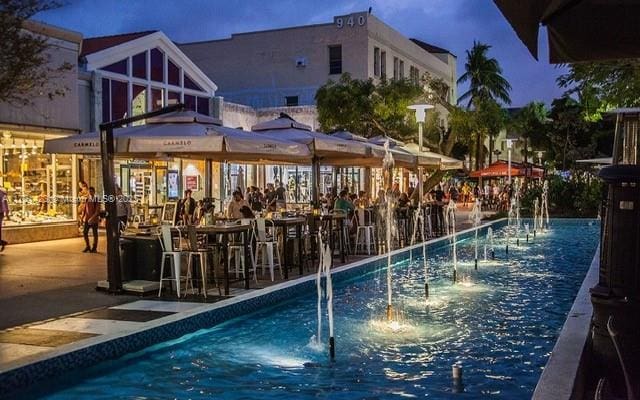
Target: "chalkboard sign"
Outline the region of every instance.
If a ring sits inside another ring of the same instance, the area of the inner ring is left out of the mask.
[[[177,202],[168,202],[164,204],[162,213],[161,224],[168,224],[172,226],[175,225],[176,216],[177,210]]]

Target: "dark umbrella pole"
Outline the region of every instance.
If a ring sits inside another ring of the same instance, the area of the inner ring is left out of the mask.
[[[320,208],[319,200],[320,180],[320,162],[318,156],[313,156],[312,161],[311,177],[312,205],[313,208]]]
[[[120,237],[119,228],[119,221],[117,217],[116,188],[114,177],[114,158],[115,152],[114,145],[113,130],[131,123],[153,117],[180,110],[185,106],[181,104],[177,104],[151,112],[139,115],[106,123],[100,125],[100,140],[101,162],[103,177],[104,196],[107,222],[106,227],[107,253],[107,273],[109,285],[109,292],[115,294],[122,293],[122,277],[120,261],[119,241]]]

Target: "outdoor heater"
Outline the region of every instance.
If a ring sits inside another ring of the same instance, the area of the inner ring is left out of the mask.
[[[640,285],[640,108],[615,110],[616,122],[612,165],[601,169],[600,176],[608,187],[603,195],[599,279],[598,284],[590,290],[593,307],[592,330],[594,364],[598,369],[596,373],[607,378],[608,389],[618,396],[623,396],[625,388],[638,394],[640,367]]]

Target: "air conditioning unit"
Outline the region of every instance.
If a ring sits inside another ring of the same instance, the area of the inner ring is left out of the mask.
[[[307,59],[304,57],[297,57],[295,61],[297,69],[298,68],[305,68],[307,65]]]

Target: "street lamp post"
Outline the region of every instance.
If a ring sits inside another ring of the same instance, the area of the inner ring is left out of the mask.
[[[414,233],[413,237],[415,238],[416,230],[420,225],[423,254],[423,262],[425,270],[425,296],[429,298],[428,271],[428,266],[427,262],[424,232],[424,218],[422,205],[423,195],[423,174],[422,167],[418,165],[418,184],[419,188],[418,191],[419,195],[417,217],[414,223]],[[434,108],[434,105],[420,104],[408,106],[409,109],[415,110],[416,121],[418,124],[418,137],[419,153],[423,152],[423,127],[426,117],[426,110]]]
[[[512,182],[511,173],[511,158],[513,143],[516,139],[508,139],[508,138],[504,140],[506,140],[506,144],[508,152],[508,183],[510,186]]]
[[[409,105],[408,108],[415,111],[416,122],[418,123],[418,140],[419,152],[423,152],[423,125],[426,119],[426,109],[433,109],[434,105],[422,104]],[[418,165],[418,179],[420,202],[422,202],[423,193],[422,174],[422,167]]]

